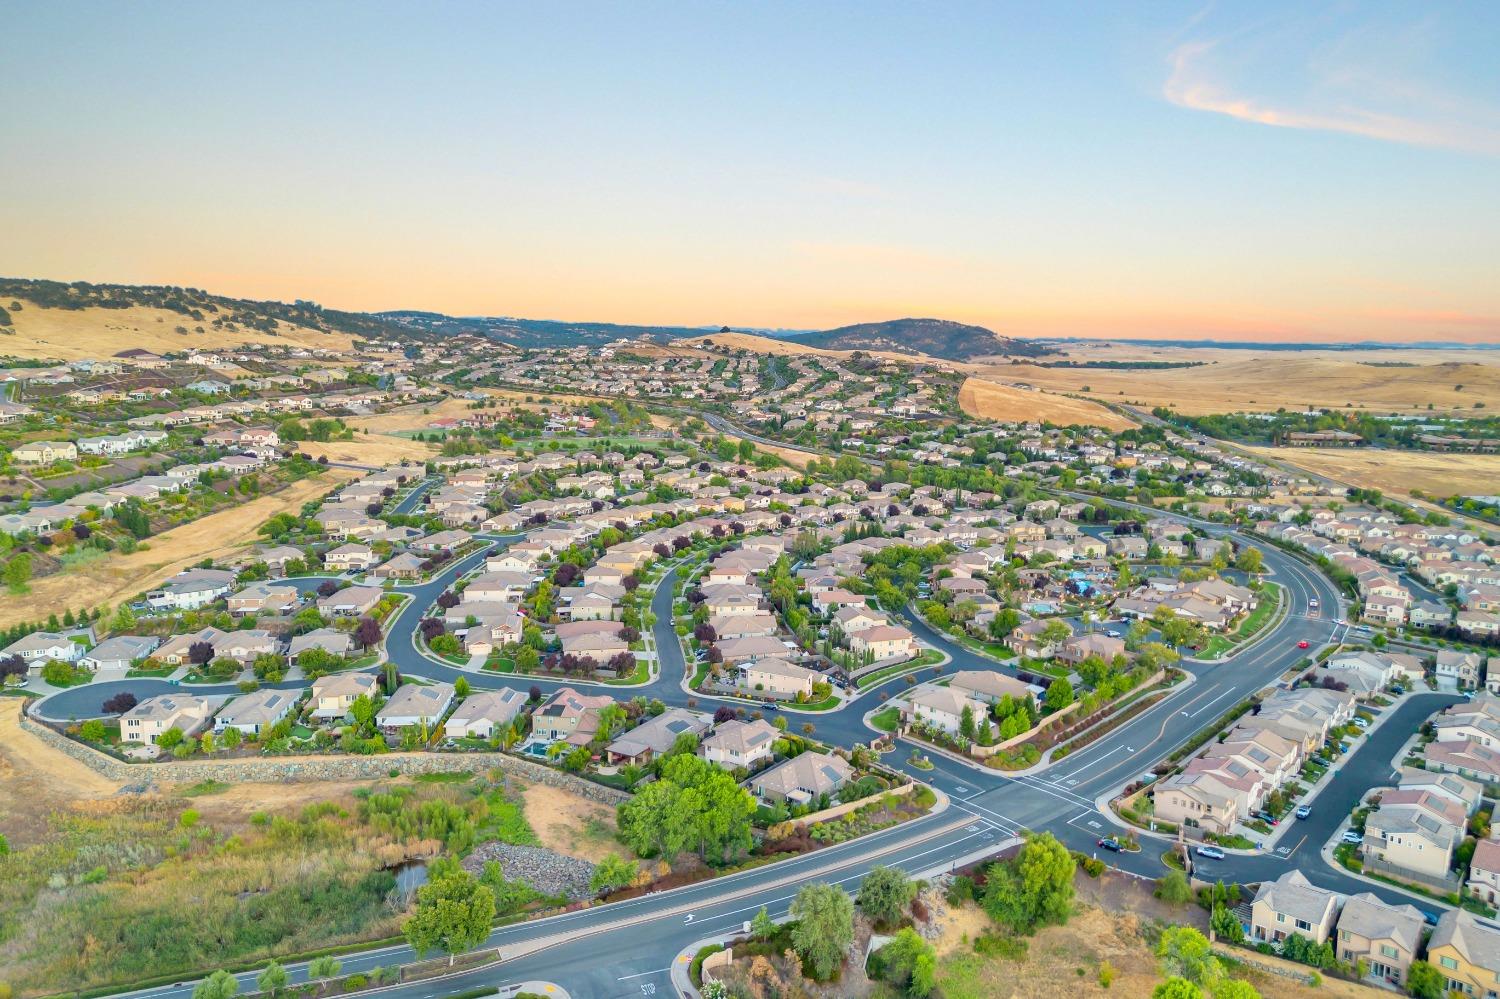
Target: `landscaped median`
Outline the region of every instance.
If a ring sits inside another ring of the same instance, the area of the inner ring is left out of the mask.
[[[903,662],[879,668],[862,675],[858,674],[854,677],[857,690],[863,691],[877,685],[922,669],[942,663],[947,657],[942,653],[934,649],[924,649],[917,657]]]
[[[1258,584],[1261,598],[1232,635],[1213,635],[1202,651],[1193,658],[1211,661],[1220,659],[1268,632],[1283,620],[1289,611],[1285,588],[1275,583],[1266,581]],[[1268,601],[1264,598],[1267,592],[1273,593],[1276,599]]]

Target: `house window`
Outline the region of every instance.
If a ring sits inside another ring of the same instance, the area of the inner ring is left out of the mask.
[[[1440,966],[1447,970],[1456,970],[1458,966],[1456,959],[1444,956],[1439,959]]]
[[[1381,945],[1380,951],[1382,956],[1385,957],[1394,959],[1398,957],[1397,949],[1389,945]]]
[[[1278,912],[1276,915],[1276,919],[1278,923],[1285,923],[1285,914]]]
[[[1295,921],[1296,928],[1299,930],[1307,930],[1311,929],[1311,924],[1304,920],[1299,919]]]

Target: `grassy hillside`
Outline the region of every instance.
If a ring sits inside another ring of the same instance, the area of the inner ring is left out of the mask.
[[[938,319],[906,318],[896,320],[852,325],[796,338],[797,342],[822,349],[892,351],[902,353],[918,353],[954,361],[966,361],[981,357],[1000,356],[1036,357],[1048,353],[1047,349],[1034,343],[1002,337],[987,328]]]

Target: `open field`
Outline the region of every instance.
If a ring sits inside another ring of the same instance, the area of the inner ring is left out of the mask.
[[[368,435],[357,435],[353,441],[336,440],[325,443],[302,441],[295,445],[298,451],[307,453],[315,459],[326,456],[330,462],[341,462],[377,466],[382,466],[406,460],[424,461],[438,452],[435,445],[386,434],[373,433]]]
[[[45,837],[48,817],[52,812],[73,809],[78,803],[108,798],[120,790],[118,785],[22,729],[18,721],[24,704],[23,698],[0,698],[0,830],[14,849],[27,846]]]
[[[9,335],[0,336],[0,353],[27,358],[56,358],[62,360],[106,358],[125,348],[141,348],[158,353],[179,352],[194,348],[215,349],[254,343],[285,344],[347,352],[352,345],[352,337],[282,324],[276,335],[243,328],[238,331],[217,330],[174,311],[144,307],[121,309],[88,308],[83,310],[43,309],[22,298],[22,311],[12,313],[13,325]],[[175,332],[178,325],[190,330],[186,335]],[[205,333],[191,332],[197,325],[203,325]]]
[[[148,539],[146,549],[88,562],[74,571],[55,574],[33,581],[28,596],[0,601],[0,627],[46,616],[47,611],[114,605],[204,559],[225,557],[255,539],[259,526],[276,513],[299,510],[303,503],[321,496],[358,475],[352,470],[333,468],[314,478],[301,480],[283,490],[201,518]]]
[[[1085,394],[1099,399],[1147,406],[1173,405],[1182,413],[1197,414],[1315,407],[1409,413],[1433,403],[1435,412],[1462,412],[1481,402],[1492,409],[1500,404],[1500,357],[1490,352],[1426,350],[1317,351],[1277,352],[1206,348],[1144,347],[1138,345],[1078,344],[1047,360],[1203,362],[1202,366],[1168,369],[1124,370],[1056,367],[1003,363],[982,368],[984,376],[1003,382]]]
[[[1414,488],[1443,498],[1453,494],[1492,494],[1500,483],[1500,455],[1480,455],[1365,448],[1303,448],[1245,447],[1249,451],[1358,487],[1375,488],[1390,493],[1408,493]]]
[[[613,840],[616,829],[614,808],[562,789],[539,783],[528,786],[524,792],[524,816],[541,841],[542,846],[557,853],[596,863],[611,853],[628,857],[630,851]]]
[[[939,953],[938,984],[946,999],[1020,999],[1024,997],[1057,995],[1065,989],[1069,995],[1123,999],[1148,999],[1162,979],[1149,939],[1156,938],[1148,924],[1152,918],[1129,911],[1109,911],[1084,902],[1066,926],[1045,928],[1029,939],[1026,958],[1020,961],[977,955],[971,946],[977,929],[993,925],[970,905],[944,918],[942,935],[934,944]],[[1327,977],[1316,988],[1282,977],[1238,967],[1232,977],[1247,979],[1263,996],[1279,999],[1376,999],[1387,992]],[[1099,984],[1099,968],[1107,960],[1117,974],[1107,990]],[[1253,955],[1270,964],[1279,960]],[[1194,906],[1191,914],[1205,915]],[[1184,921],[1174,913],[1174,922]]]
[[[358,430],[367,430],[372,434],[389,434],[429,429],[433,421],[446,418],[455,419],[471,414],[470,403],[466,400],[455,398],[447,398],[436,404],[406,406],[380,414],[346,419],[346,424]]]
[[[1118,430],[1134,427],[1136,423],[1097,404],[1046,392],[1022,389],[972,377],[965,380],[959,392],[959,403],[964,412],[974,416],[1008,422],[1047,421],[1061,425],[1083,424]]]

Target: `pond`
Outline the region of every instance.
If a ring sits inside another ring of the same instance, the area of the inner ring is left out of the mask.
[[[428,865],[426,861],[418,860],[412,860],[395,865],[389,869],[395,877],[395,890],[405,900],[410,899],[415,893],[418,888],[427,883],[428,879]]]

